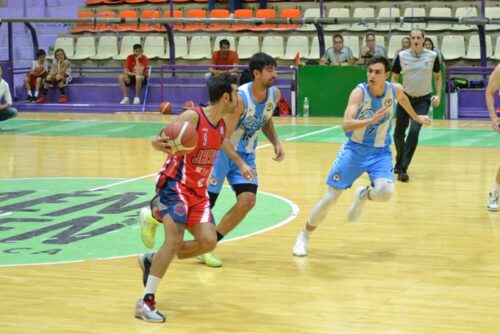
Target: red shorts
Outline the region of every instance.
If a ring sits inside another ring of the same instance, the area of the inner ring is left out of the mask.
[[[36,88],[36,82],[38,78],[41,78],[39,77],[30,75],[29,77],[30,83],[30,87],[32,88]]]
[[[214,219],[210,207],[209,195],[201,196],[191,189],[180,182],[168,178],[163,186],[159,191],[157,195],[152,202],[152,209],[153,215],[157,220],[162,221],[165,215],[170,215],[175,223],[184,224],[188,227],[203,223],[214,223]]]

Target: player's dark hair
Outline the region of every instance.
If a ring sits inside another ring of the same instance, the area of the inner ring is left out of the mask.
[[[269,55],[265,53],[260,52],[255,54],[250,58],[249,63],[249,69],[253,76],[253,70],[257,70],[260,72],[264,71],[263,70],[266,66],[270,66],[277,67],[277,63],[275,59]]]
[[[389,72],[390,70],[390,62],[386,57],[382,56],[375,56],[377,57],[372,57],[367,59],[366,64],[367,68],[368,67],[373,64],[379,63],[383,64],[385,68],[385,72]]]
[[[229,73],[223,73],[217,76],[212,76],[209,81],[208,84],[209,99],[211,103],[215,103],[219,101],[225,93],[228,93],[232,102],[232,90],[233,92],[232,84],[237,85],[237,77]]]
[[[46,56],[46,52],[42,49],[39,49],[36,54],[36,58],[39,58],[41,56]]]

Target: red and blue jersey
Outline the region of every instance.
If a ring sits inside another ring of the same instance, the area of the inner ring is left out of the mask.
[[[197,145],[194,150],[187,154],[182,156],[168,155],[163,167],[158,176],[156,186],[159,191],[166,183],[167,179],[171,179],[180,182],[192,190],[200,196],[207,196],[207,186],[215,160],[217,154],[223,142],[226,131],[225,121],[222,119],[216,124],[212,124],[201,107],[196,107],[192,109],[198,113],[198,122],[196,128],[198,135]]]

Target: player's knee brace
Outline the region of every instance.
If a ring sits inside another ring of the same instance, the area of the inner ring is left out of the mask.
[[[313,209],[308,219],[308,225],[313,226],[318,226],[324,219],[329,209],[337,200],[342,192],[342,190],[332,187],[328,187],[328,188],[322,199],[319,201]]]
[[[392,196],[392,194],[394,190],[394,186],[393,182],[388,179],[376,179],[374,183],[374,188],[370,190],[369,194],[369,198],[374,201],[385,202],[389,200]]]

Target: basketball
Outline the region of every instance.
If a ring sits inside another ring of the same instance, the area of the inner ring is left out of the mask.
[[[185,110],[191,109],[195,107],[195,103],[191,100],[184,102],[183,107],[184,111]]]
[[[39,66],[35,68],[34,71],[33,70],[35,76],[38,76],[42,75],[45,71],[44,67]]]
[[[171,103],[167,101],[163,101],[159,106],[159,112],[162,114],[170,114],[172,112],[173,108],[172,104]]]
[[[171,147],[172,153],[177,156],[185,155],[189,153],[194,150],[197,144],[198,138],[198,134],[194,126],[192,126],[189,122],[185,121],[177,121],[169,124],[166,128],[164,132],[170,139],[169,143]]]

